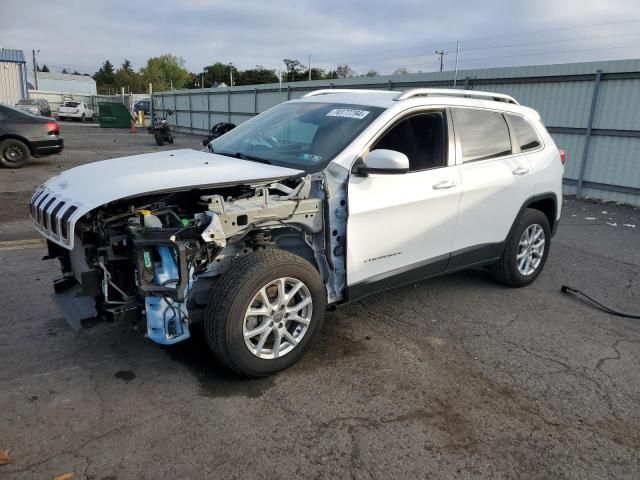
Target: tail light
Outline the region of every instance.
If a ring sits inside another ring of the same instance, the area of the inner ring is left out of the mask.
[[[565,164],[566,156],[565,150],[564,149],[560,149],[559,152],[560,156],[560,160],[563,165]]]
[[[59,126],[57,122],[53,121],[54,122],[49,122],[46,124],[47,130],[49,135],[57,135],[60,133]]]

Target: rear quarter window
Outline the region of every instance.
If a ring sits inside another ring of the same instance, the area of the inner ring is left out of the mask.
[[[540,139],[535,130],[527,120],[517,115],[507,115],[511,126],[516,137],[518,143],[522,152],[533,150],[539,148],[542,144]]]
[[[512,149],[508,127],[502,113],[484,110],[466,109],[454,109],[455,131],[460,140],[462,150],[463,162],[469,162],[489,159],[512,154]]]

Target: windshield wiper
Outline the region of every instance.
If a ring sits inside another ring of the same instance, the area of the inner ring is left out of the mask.
[[[214,151],[215,154],[217,154],[235,158],[262,163],[267,164],[272,164],[270,160],[259,157],[254,156],[245,154],[241,152],[224,152]]]

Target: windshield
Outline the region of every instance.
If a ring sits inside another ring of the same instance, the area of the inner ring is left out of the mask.
[[[252,160],[313,172],[320,171],[339,153],[355,139],[384,109],[376,107],[357,105],[303,102],[305,103],[283,103],[240,125],[221,137],[212,142],[214,153]]]
[[[63,106],[68,107],[77,107],[81,104],[78,102],[68,101],[66,102],[65,102]]]
[[[19,100],[18,105],[37,105],[37,101],[36,100],[28,99],[21,99],[23,100]]]

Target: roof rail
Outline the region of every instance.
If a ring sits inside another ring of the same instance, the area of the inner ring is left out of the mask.
[[[394,100],[399,101],[420,96],[453,96],[478,99],[490,100],[518,105],[520,104],[511,96],[504,94],[471,90],[448,89],[430,88],[417,88],[415,89],[411,89],[396,96]]]
[[[386,90],[376,90],[354,89],[322,89],[316,90],[305,94],[302,98],[310,97],[329,94],[344,93],[380,93]]]

